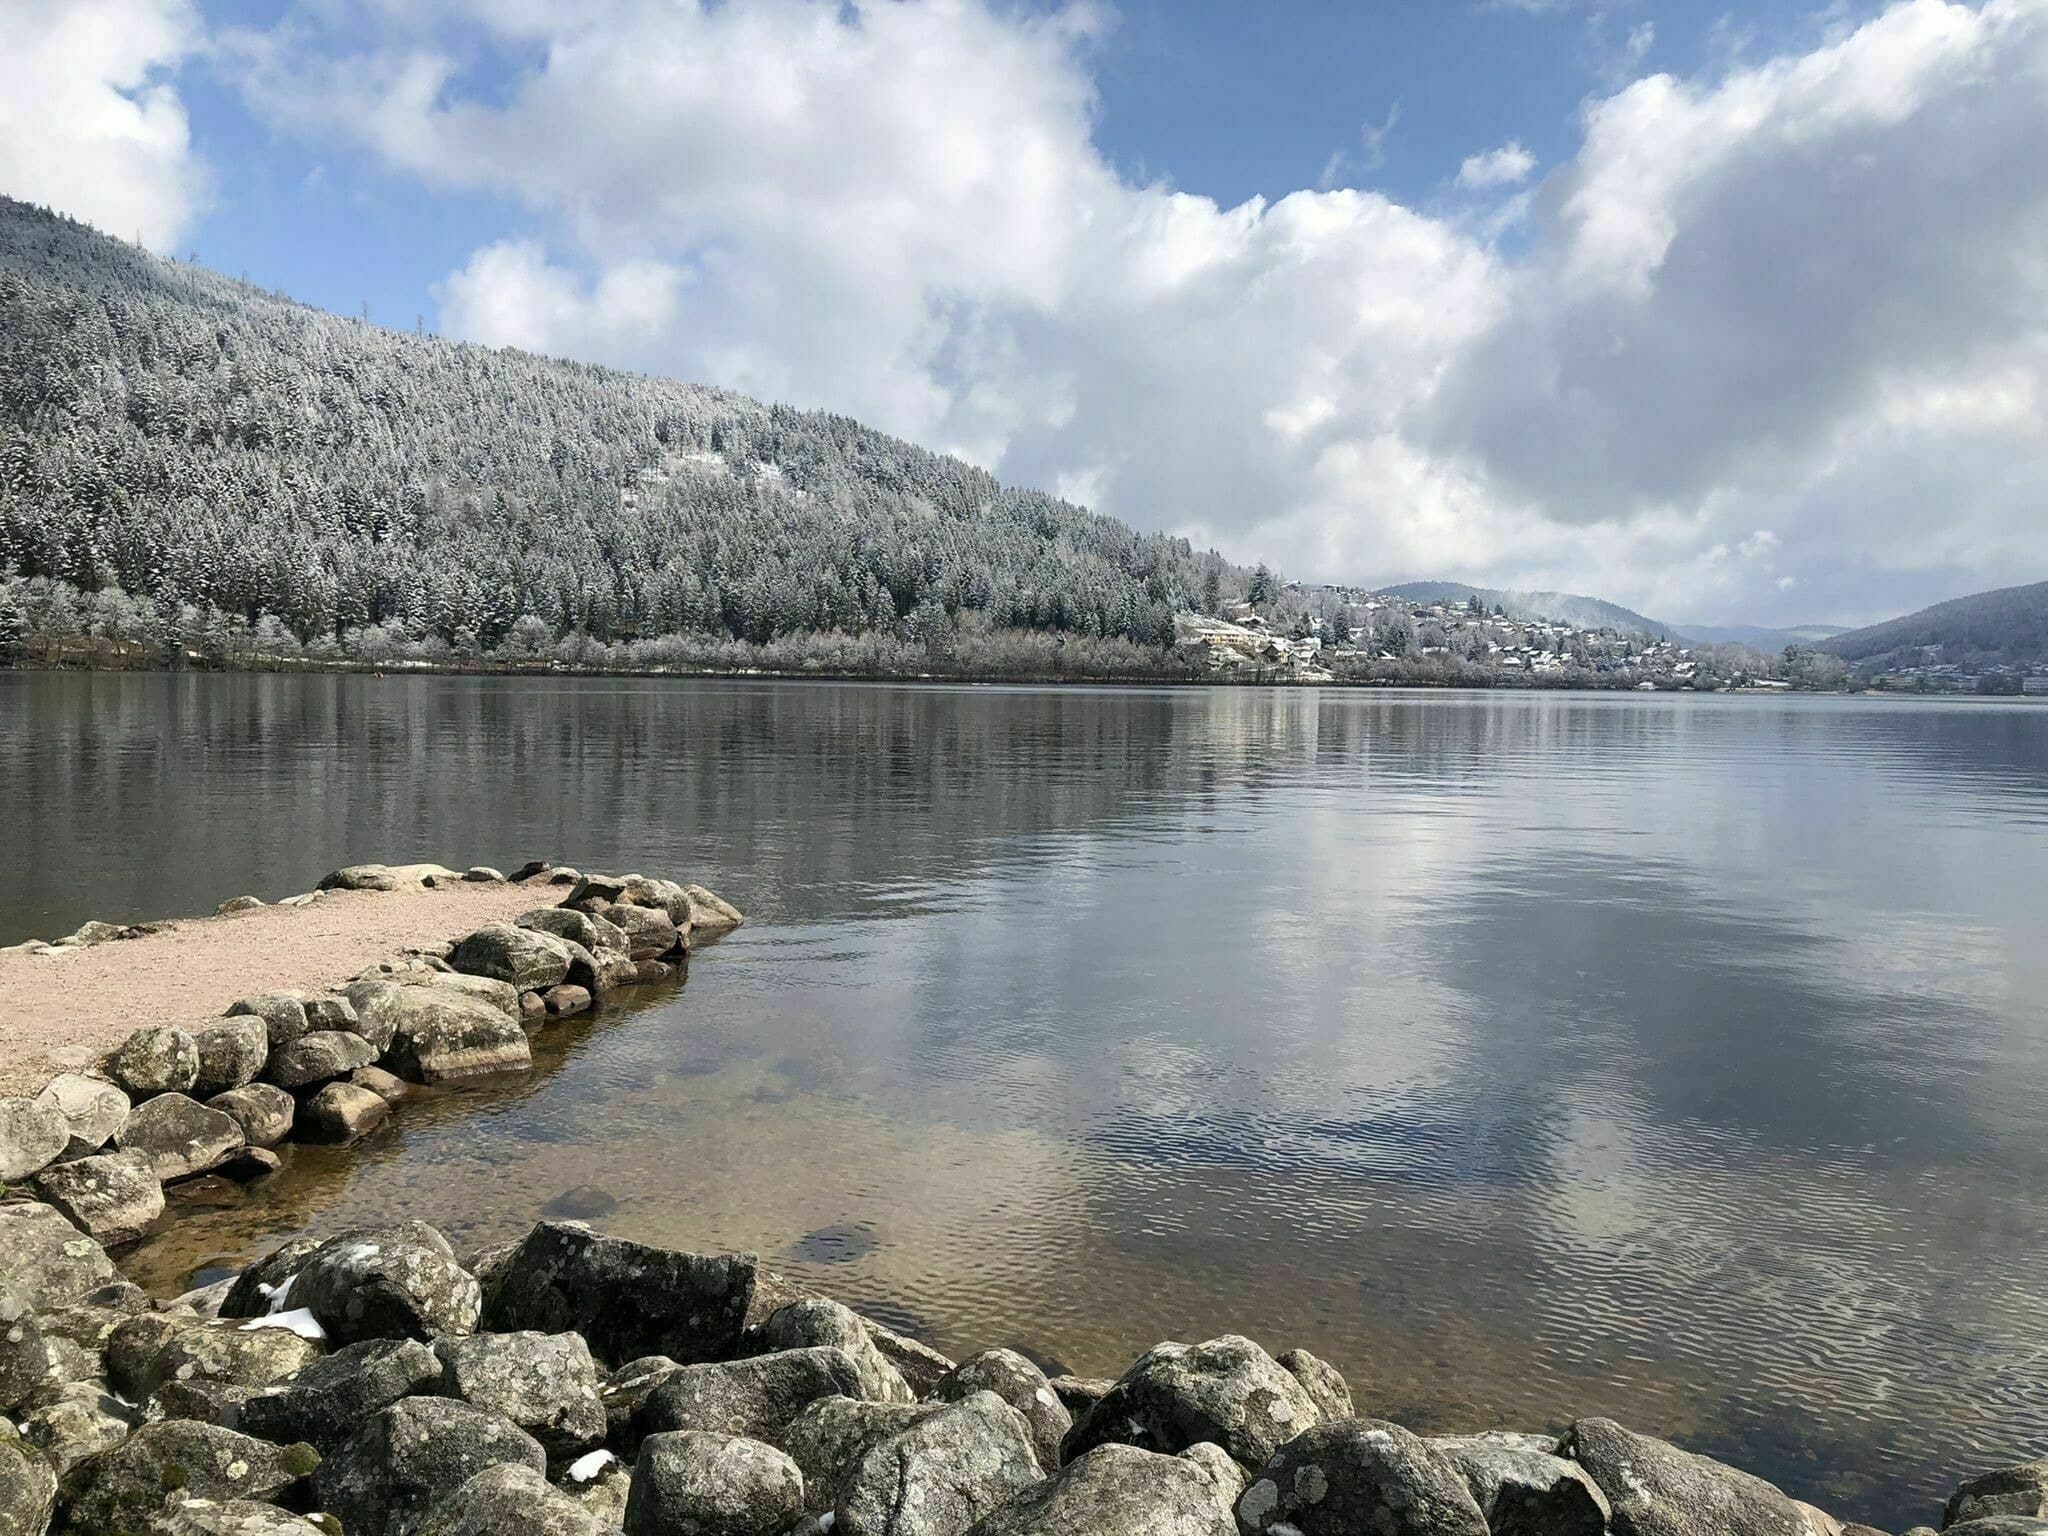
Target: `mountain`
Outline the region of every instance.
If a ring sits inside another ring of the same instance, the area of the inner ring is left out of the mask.
[[[1940,603],[1900,618],[1833,636],[1816,647],[1870,672],[1901,661],[1920,661],[1924,647],[1940,647],[1940,660],[1965,665],[1996,663],[2020,665],[2048,662],[2048,581],[1984,592]]]
[[[20,201],[0,199],[0,589],[50,577],[74,608],[94,593],[91,625],[202,623],[329,647],[371,632],[415,646],[438,640],[471,655],[518,633],[537,648],[580,636],[611,644],[679,633],[756,643],[816,633],[926,637],[1024,630],[1161,647],[1171,643],[1174,612],[1246,590],[1247,573],[1178,539],[1148,534],[831,414],[763,404],[723,390],[377,328],[167,260]]]
[[[1697,642],[1716,644],[1737,644],[1764,651],[1778,651],[1791,644],[1810,645],[1847,633],[1847,626],[1819,624],[1810,624],[1781,628],[1750,626],[1711,626],[1689,625],[1684,628],[1684,637]]]
[[[1464,602],[1476,596],[1489,610],[1498,605],[1507,616],[1521,620],[1546,619],[1586,629],[1608,628],[1659,637],[1678,634],[1676,628],[1621,606],[1592,597],[1556,592],[1480,588],[1456,582],[1427,581],[1406,583],[1375,589],[1410,602]]]

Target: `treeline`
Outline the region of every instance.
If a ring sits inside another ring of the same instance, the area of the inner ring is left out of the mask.
[[[170,630],[228,634],[214,650],[352,654],[382,645],[478,659],[586,643],[611,650],[680,635],[763,647],[812,635],[826,649],[872,634],[929,656],[1009,631],[1159,651],[1171,640],[1173,612],[1247,591],[1249,574],[1178,539],[1147,534],[828,414],[766,406],[724,391],[374,328],[151,254],[29,205],[0,198],[0,575],[45,579],[100,605],[92,623],[165,656],[204,648],[171,644]]]

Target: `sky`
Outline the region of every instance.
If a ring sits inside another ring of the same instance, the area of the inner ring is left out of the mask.
[[[850,416],[1112,514],[1313,581],[1449,580],[1594,593],[1673,623],[1863,623],[1979,589],[2048,578],[2048,0],[1708,0],[284,0],[0,0],[0,189],[306,301],[381,323],[686,378]]]

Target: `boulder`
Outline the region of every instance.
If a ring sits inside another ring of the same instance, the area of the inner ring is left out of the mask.
[[[9,1277],[26,1291],[32,1308],[40,1312],[71,1305],[118,1278],[116,1269],[98,1242],[85,1235],[78,1226],[47,1204],[0,1204],[0,1254],[5,1254]]]
[[[489,1331],[579,1332],[599,1359],[611,1364],[661,1354],[683,1364],[728,1358],[735,1353],[754,1288],[757,1260],[750,1254],[709,1256],[685,1253],[600,1235],[581,1223],[546,1221],[535,1225],[503,1263],[482,1323]]]
[[[1344,1376],[1332,1365],[1305,1349],[1294,1348],[1276,1357],[1277,1363],[1294,1376],[1315,1403],[1322,1420],[1331,1421],[1354,1416],[1352,1395]]]
[[[1141,1357],[1090,1410],[1077,1419],[1063,1442],[1062,1458],[1069,1461],[1103,1443],[1118,1441],[1173,1455],[1202,1440],[1216,1441],[1247,1469],[1260,1467],[1279,1447],[1321,1419],[1314,1401],[1298,1381],[1252,1340],[1228,1335],[1195,1346],[1161,1343]]]
[[[143,1405],[141,1423],[156,1423],[172,1420],[191,1420],[241,1432],[240,1408],[253,1389],[218,1382],[174,1379],[160,1386]]]
[[[389,1050],[399,1022],[406,1012],[406,993],[411,989],[395,980],[380,977],[354,980],[344,990],[356,1021],[348,1028],[371,1042],[381,1054]]]
[[[507,877],[503,872],[491,866],[476,865],[468,868],[462,874],[463,881],[471,883],[506,883]]]
[[[138,1030],[113,1054],[108,1063],[108,1075],[136,1101],[167,1092],[186,1093],[197,1080],[200,1065],[197,1044],[191,1035],[180,1029],[157,1026]]]
[[[53,1165],[36,1177],[34,1186],[39,1197],[98,1243],[119,1244],[139,1240],[162,1215],[165,1203],[162,1187],[147,1158],[133,1152],[114,1152]]]
[[[130,1103],[125,1092],[107,1079],[68,1072],[55,1078],[42,1091],[36,1101],[57,1110],[66,1119],[69,1137],[64,1156],[79,1157],[100,1149],[121,1129],[130,1114]]]
[[[1944,1527],[1939,1536],[2048,1536],[2048,1520],[2016,1515],[1992,1515],[1966,1520]],[[1917,1528],[1905,1536],[1920,1536],[1924,1528]]]
[[[346,996],[319,995],[305,998],[303,1002],[310,1031],[336,1030],[357,1032],[358,1019],[355,1008]]]
[[[250,1083],[214,1096],[206,1102],[206,1107],[230,1117],[240,1129],[247,1144],[257,1147],[271,1147],[291,1132],[296,1119],[296,1101],[290,1093],[272,1084]]]
[[[625,1507],[630,1498],[631,1466],[609,1450],[590,1453],[564,1469],[558,1485],[575,1498],[579,1505],[604,1525],[608,1532],[617,1532],[623,1525]]]
[[[262,1019],[265,1023],[270,1049],[276,1050],[303,1036],[313,1028],[303,999],[295,993],[278,992],[261,994],[239,1000],[228,1009],[228,1017],[250,1016]]]
[[[252,895],[242,895],[222,902],[216,906],[216,916],[229,916],[262,908],[266,905],[261,899]]]
[[[208,1171],[226,1161],[246,1143],[239,1121],[220,1110],[212,1109],[180,1093],[164,1093],[137,1106],[115,1141],[120,1151],[141,1156],[159,1182],[169,1182]]]
[[[683,941],[676,925],[665,911],[646,906],[616,904],[604,909],[602,919],[625,935],[627,956],[636,961],[660,958],[676,949]]]
[[[568,978],[571,961],[569,944],[554,934],[498,922],[477,930],[459,943],[449,962],[458,971],[502,981],[522,990],[544,991]]]
[[[286,1089],[303,1089],[344,1077],[357,1068],[374,1063],[378,1050],[365,1038],[352,1032],[316,1030],[281,1048],[271,1057],[265,1075],[271,1083]]]
[[[938,1383],[932,1394],[941,1401],[958,1402],[978,1391],[991,1391],[1023,1416],[1030,1427],[1034,1450],[1042,1467],[1058,1467],[1061,1442],[1072,1425],[1071,1415],[1051,1388],[1045,1374],[1025,1356],[1011,1349],[994,1349],[964,1360]]]
[[[1082,1378],[1069,1375],[1060,1375],[1049,1378],[1049,1384],[1073,1417],[1078,1418],[1103,1398],[1116,1383],[1109,1378]]]
[[[273,1504],[244,1499],[178,1499],[172,1501],[149,1527],[150,1536],[338,1536],[334,1529],[316,1518],[299,1515]]]
[[[633,963],[631,984],[656,984],[670,980],[676,973],[676,966],[661,960],[645,960]],[[609,980],[608,976],[600,978]]]
[[[856,1395],[870,1401],[909,1403],[916,1397],[899,1372],[878,1350],[862,1320],[847,1307],[825,1298],[801,1298],[774,1311],[762,1327],[762,1343],[770,1352],[816,1347],[839,1347],[850,1357],[860,1375],[861,1389]]]
[[[406,1337],[425,1339],[472,1333],[478,1318],[479,1290],[475,1279],[460,1267],[442,1234],[420,1222],[397,1226],[351,1230],[323,1242],[304,1261],[291,1278],[290,1303],[311,1313],[332,1341],[340,1345],[367,1338]]]
[[[219,1315],[225,1318],[254,1318],[283,1310],[288,1300],[291,1283],[308,1258],[321,1247],[323,1239],[303,1237],[289,1240],[243,1269],[222,1299]]]
[[[0,1099],[0,1184],[18,1182],[40,1171],[64,1153],[71,1139],[70,1121],[58,1109],[39,1100],[11,1097]]]
[[[362,864],[339,869],[322,878],[317,885],[318,890],[336,890],[389,892],[399,889],[399,880],[389,867],[381,864]]]
[[[41,1451],[61,1478],[78,1462],[120,1443],[131,1432],[130,1409],[94,1381],[69,1383],[44,1396],[38,1405],[21,1418],[21,1438]],[[0,1519],[0,1532],[9,1529]]]
[[[537,1475],[545,1472],[545,1455],[539,1444],[500,1416],[457,1400],[409,1396],[379,1411],[322,1462],[313,1477],[316,1507],[338,1517],[347,1536],[409,1536],[420,1519],[442,1498],[488,1468],[500,1465],[522,1465]]]
[[[247,1432],[280,1444],[304,1440],[326,1452],[349,1438],[370,1417],[404,1398],[439,1390],[444,1365],[431,1347],[413,1339],[371,1339],[348,1345],[306,1365],[296,1375],[257,1392],[242,1406],[241,1427]]]
[[[521,1463],[501,1463],[476,1474],[436,1503],[414,1527],[414,1536],[617,1536],[618,1525],[605,1522],[588,1512],[576,1498],[549,1484],[542,1476]]]
[[[8,1279],[4,1271],[0,1271],[0,1415],[12,1414],[41,1385],[50,1366],[50,1357],[26,1287]]]
[[[554,867],[549,860],[527,860],[517,869],[510,873],[507,878],[510,883],[526,883],[549,873]]]
[[[945,1375],[953,1369],[955,1362],[922,1342],[897,1333],[871,1318],[862,1317],[862,1321],[876,1347],[904,1378],[916,1396],[927,1396]]]
[[[818,1347],[779,1352],[732,1361],[685,1366],[648,1394],[634,1418],[633,1430],[640,1435],[685,1430],[707,1430],[772,1441],[811,1403],[830,1396],[861,1397],[862,1388],[857,1367],[842,1349]]]
[[[1164,1456],[1112,1441],[1076,1459],[1050,1478],[1020,1494],[972,1527],[969,1536],[1238,1536],[1230,1504],[1203,1464],[1183,1457]]]
[[[58,1487],[56,1469],[39,1449],[20,1440],[10,1425],[0,1421],[0,1531],[9,1536],[41,1536],[50,1524]]]
[[[534,908],[515,919],[515,926],[553,934],[578,944],[600,957],[607,953],[626,954],[629,942],[626,932],[605,918],[566,906]]]
[[[546,1003],[541,994],[530,991],[519,993],[519,1010],[522,1023],[535,1027],[546,1018]]]
[[[1782,1536],[1806,1531],[1806,1523],[1791,1500],[1771,1483],[1716,1461],[1629,1431],[1610,1419],[1591,1418],[1576,1421],[1566,1439],[1566,1452],[1585,1470],[1610,1503],[1614,1536]]]
[[[1554,1441],[1512,1433],[1429,1438],[1429,1447],[1456,1469],[1496,1536],[1604,1536],[1610,1525],[1609,1503],[1588,1474],[1575,1463],[1553,1454]]]
[[[742,926],[745,917],[738,909],[702,886],[693,884],[686,887],[690,908],[690,930],[692,935],[718,936]]]
[[[564,983],[550,988],[542,996],[547,1015],[555,1017],[568,1017],[588,1011],[593,1005],[592,994],[587,988]]]
[[[442,1340],[435,1348],[443,1368],[440,1393],[498,1413],[536,1439],[553,1458],[565,1459],[603,1444],[609,1426],[598,1373],[584,1340],[575,1333],[518,1332]]]
[[[451,991],[490,1005],[510,1017],[517,1016],[519,989],[492,978],[449,971],[437,971],[429,974],[421,984]]]
[[[2048,1517],[2048,1457],[1983,1474],[1960,1483],[1945,1505],[1943,1521],[1944,1528],[1963,1522],[1998,1516]]]
[[[1022,1416],[991,1392],[977,1392],[869,1446],[845,1478],[835,1509],[834,1531],[847,1536],[957,1536],[1042,1479],[1043,1472],[1032,1448],[1030,1428]]]
[[[287,1329],[233,1319],[216,1321],[174,1320],[168,1331],[160,1326],[163,1314],[141,1314],[118,1327],[110,1342],[108,1355],[111,1384],[130,1401],[142,1401],[170,1381],[209,1382],[252,1388],[264,1387],[300,1372],[324,1353],[320,1345]]]
[[[270,1053],[268,1026],[264,1019],[239,1015],[194,1033],[193,1037],[199,1053],[199,1070],[191,1091],[195,1097],[211,1097],[251,1082],[261,1073]]]
[[[350,1081],[356,1086],[372,1092],[388,1104],[395,1105],[410,1097],[412,1090],[402,1079],[380,1067],[369,1065],[356,1069],[350,1076]]]
[[[395,1003],[395,1028],[387,1055],[390,1067],[405,1080],[432,1086],[510,1071],[531,1070],[531,1051],[523,1028],[498,1008],[452,991],[436,987],[401,987]]]
[[[191,1420],[168,1420],[139,1427],[122,1444],[79,1463],[65,1479],[66,1530],[76,1536],[136,1536],[137,1530],[169,1504],[195,1498],[270,1500],[308,1476],[318,1461],[317,1453],[305,1445],[283,1448],[213,1425]]]
[[[834,1509],[847,1479],[868,1449],[942,1409],[939,1403],[880,1403],[834,1395],[813,1401],[783,1429],[776,1443],[793,1460],[803,1475],[806,1504],[809,1512],[817,1515]]]
[[[763,1536],[784,1531],[803,1515],[803,1478],[790,1458],[769,1446],[745,1438],[701,1431],[654,1434],[642,1444],[636,1461],[623,1524],[627,1536]]]
[[[360,1139],[380,1127],[389,1117],[390,1105],[384,1098],[367,1088],[344,1082],[329,1082],[303,1106],[299,1116],[300,1139],[310,1142],[334,1145],[348,1144]]]
[[[1487,1521],[1456,1468],[1407,1430],[1379,1420],[1356,1418],[1317,1425],[1289,1441],[1258,1469],[1238,1500],[1236,1514],[1243,1536],[1349,1536],[1371,1530],[1378,1536],[1490,1536]]]

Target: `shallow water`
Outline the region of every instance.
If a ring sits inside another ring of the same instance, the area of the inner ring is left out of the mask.
[[[193,1208],[127,1263],[160,1286],[247,1255],[286,1231],[406,1214],[474,1242],[514,1233],[566,1190],[616,1198],[606,1228],[680,1246],[744,1246],[952,1352],[1019,1343],[1085,1373],[1112,1373],[1153,1341],[1233,1330],[1333,1358],[1367,1410],[1421,1425],[1543,1427],[1597,1411],[1731,1458],[1838,1512],[1897,1527],[1930,1517],[1958,1475],[2048,1450],[2048,1310],[2038,1273],[2048,1231],[2048,945],[2048,708],[1938,701],[1192,690],[1084,691],[511,680],[0,676],[0,943],[104,919],[200,912],[243,890],[275,898],[355,860],[562,861],[699,878],[749,910],[749,926],[699,956],[688,980],[548,1034],[532,1078],[410,1106],[391,1133],[349,1154],[306,1150],[249,1205]]]

